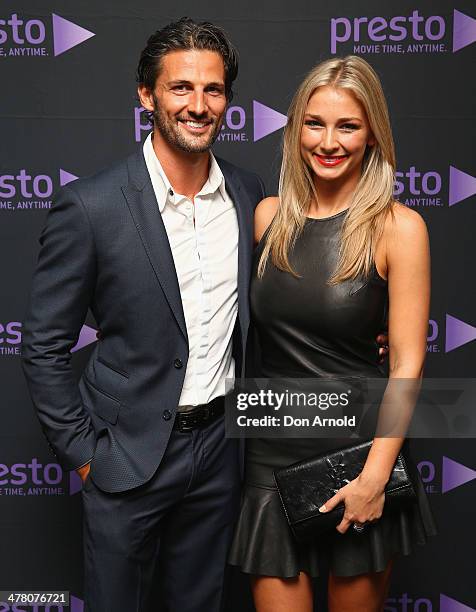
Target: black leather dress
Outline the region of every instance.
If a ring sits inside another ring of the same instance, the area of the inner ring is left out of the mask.
[[[256,248],[251,289],[251,306],[253,322],[261,348],[261,372],[256,372],[256,376],[275,378],[293,378],[341,376],[379,378],[385,375],[378,364],[378,348],[375,338],[384,327],[388,297],[387,284],[374,267],[369,277],[347,281],[331,287],[327,282],[336,267],[340,234],[346,211],[325,219],[307,219],[303,230],[290,253],[289,260],[299,278],[277,269],[269,258],[263,278],[258,279],[256,272],[265,237]],[[322,567],[330,567],[334,575],[349,576],[384,570],[390,560],[396,553],[409,554],[415,543],[422,544],[435,532],[434,522],[422,484],[417,482],[417,504],[397,514],[385,515],[360,534],[351,529],[344,535],[334,532],[307,545],[298,544],[289,530],[274,483],[273,470],[336,447],[336,441],[329,439],[281,439],[269,438],[247,440],[246,483],[242,507],[230,555],[230,563],[251,574],[285,577],[297,576],[301,570],[317,577]],[[339,445],[350,444],[349,439]]]

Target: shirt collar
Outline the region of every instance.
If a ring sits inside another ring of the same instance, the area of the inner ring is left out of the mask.
[[[179,202],[183,196],[176,195],[171,185],[153,148],[151,131],[147,137],[143,146],[143,151],[146,164],[157,199],[160,212],[162,213],[168,200],[174,204]],[[210,166],[209,175],[201,190],[197,194],[197,196],[209,195],[213,194],[218,190],[223,201],[226,200],[225,180],[222,172],[212,152],[210,150]]]
[[[225,184],[225,180],[222,172],[212,152],[210,150],[210,166],[209,175],[207,180],[200,191],[197,195],[209,195],[214,193],[218,190],[220,194],[223,201],[225,201],[226,195]]]

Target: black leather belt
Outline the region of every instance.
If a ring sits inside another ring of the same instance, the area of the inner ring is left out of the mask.
[[[203,427],[210,423],[218,417],[224,414],[224,397],[221,396],[214,399],[207,404],[197,406],[186,412],[177,412],[174,423],[174,428],[179,430],[181,432],[187,432],[199,427]]]

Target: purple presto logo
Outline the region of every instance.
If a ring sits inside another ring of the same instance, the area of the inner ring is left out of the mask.
[[[449,314],[446,313],[444,331],[445,329],[444,340],[444,352],[448,353],[469,343],[476,340],[476,327]],[[432,318],[429,322],[429,328],[427,338],[427,352],[440,353],[440,328],[444,327],[436,320]]]
[[[476,471],[445,456],[443,458],[443,466],[442,471],[443,475],[442,482],[442,492],[445,493],[474,480],[476,477]]]
[[[331,18],[330,23],[330,50],[332,54],[350,51],[355,54],[397,54],[446,53],[450,47],[454,53],[476,41],[476,19],[455,9],[452,18],[452,25],[449,17],[437,15],[422,16],[417,8],[411,14],[394,16],[390,18],[379,16],[368,17],[362,16],[353,18],[343,17]],[[448,40],[452,31],[452,43]]]
[[[420,473],[421,480],[427,493],[447,493],[452,490],[472,481],[476,478],[476,470],[473,469],[448,457],[444,456],[442,458],[441,467],[432,461],[426,460],[420,461],[417,466]]]
[[[0,19],[0,57],[46,56],[50,55],[51,41],[52,38],[53,53],[55,57],[64,53],[86,41],[96,34],[73,22],[53,13],[49,22],[43,19],[28,19],[13,13],[8,18]]]
[[[472,612],[476,612],[474,608],[468,606],[442,593],[439,594],[436,599],[427,597],[412,597],[406,592],[399,595],[389,597],[386,599],[384,608],[385,612]]]
[[[450,165],[449,184],[449,205],[452,206],[476,194],[476,178],[471,175],[460,170]]]
[[[453,17],[453,53],[471,44],[476,41],[476,19],[461,12],[455,9]]]
[[[287,122],[287,116],[257,101],[253,101],[254,134],[254,141],[257,141],[274,132],[284,127]]]
[[[20,356],[21,354],[20,346],[22,337],[21,331],[22,323],[17,321],[10,321],[12,322],[0,323],[0,356]]]
[[[83,600],[80,599],[74,596],[71,596],[70,598],[71,612],[83,612],[84,610],[84,605]]]
[[[60,465],[56,463],[43,464],[34,456],[29,462],[9,464],[0,463],[0,497],[62,496],[67,495],[74,495],[82,490],[82,480],[75,471],[65,473]]]
[[[440,346],[438,341],[439,333],[439,326],[437,320],[429,319],[429,325],[427,337],[427,353],[440,353]]]
[[[21,356],[22,328],[22,323],[17,321],[12,321],[5,323],[0,323],[0,356]],[[97,330],[87,325],[83,325],[80,331],[77,343],[70,349],[72,354],[97,341]]]
[[[240,106],[231,106],[227,108],[221,130],[216,141],[218,143],[238,143],[249,142],[251,139],[251,132],[253,142],[258,141],[272,133],[278,131],[286,125],[287,119],[286,115],[258,101],[253,100],[252,105],[252,112],[247,113],[244,107]],[[136,142],[140,142],[143,136],[148,134],[152,128],[142,107],[136,107],[134,110],[134,134]],[[248,116],[252,117],[252,128],[249,128]]]
[[[83,325],[77,342],[75,346],[71,349],[71,353],[76,352],[89,345],[97,341],[97,330],[87,325]]]
[[[458,601],[443,594],[440,594],[440,612],[476,612],[474,608],[466,605]]]
[[[394,195],[404,204],[410,207],[443,207],[447,202],[450,207],[476,195],[476,178],[469,174],[453,166],[449,167],[448,174],[438,172],[434,170],[422,170],[412,165],[408,170],[396,172]]]
[[[476,339],[476,327],[465,322],[451,315],[447,314],[446,317],[446,333],[445,352],[448,353]]]
[[[55,190],[59,186],[63,186],[77,179],[77,176],[61,168],[54,175],[38,174],[23,168],[11,173],[0,175],[0,210],[11,211],[40,210],[49,209],[52,204],[51,197]]]

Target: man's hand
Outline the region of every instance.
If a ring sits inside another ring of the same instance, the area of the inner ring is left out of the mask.
[[[90,470],[90,466],[91,462],[90,462],[76,470],[81,479],[84,485]]]
[[[379,356],[379,363],[382,364],[384,363],[387,357],[389,352],[388,341],[388,335],[386,332],[382,332],[377,336],[376,341],[379,346],[378,352]]]

